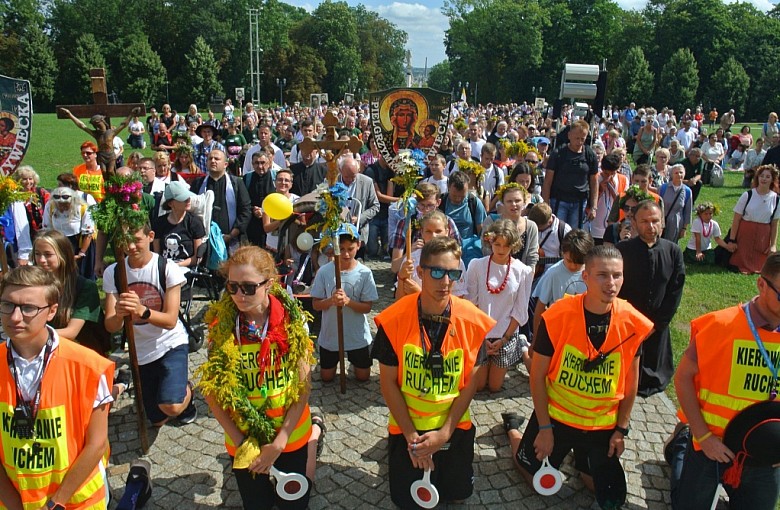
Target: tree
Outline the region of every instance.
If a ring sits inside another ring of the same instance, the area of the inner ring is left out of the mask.
[[[658,107],[668,106],[679,112],[696,105],[696,96],[699,84],[699,79],[697,63],[692,52],[687,48],[679,48],[664,65],[661,73],[656,96],[656,103]]]
[[[445,59],[445,61],[438,63],[431,67],[428,76],[428,87],[442,91],[450,91],[453,83],[451,70],[449,61]]]
[[[203,37],[198,36],[189,52],[185,56],[186,64],[180,80],[177,84],[180,90],[185,90],[189,92],[190,101],[201,104],[208,104],[212,95],[221,95],[223,90],[217,78],[219,67],[214,57],[214,53]]]
[[[78,38],[76,42],[76,48],[73,57],[68,61],[67,72],[72,83],[73,102],[78,103],[83,103],[91,98],[91,84],[89,74],[90,69],[97,68],[106,68],[107,64],[102,50],[95,37],[92,33],[87,33]],[[111,83],[108,74],[106,76],[106,82]]]
[[[161,92],[163,86],[166,82],[166,73],[159,56],[151,47],[147,37],[143,34],[134,34],[125,41],[125,49],[120,56],[119,60],[122,72],[114,74],[123,79],[120,88],[124,102],[143,102],[147,104],[154,103],[157,98],[162,96]]]
[[[54,97],[56,80],[58,73],[58,67],[51,44],[42,30],[33,30],[28,32],[27,36],[21,40],[20,49],[21,58],[17,66],[19,76],[30,81],[34,104],[44,108],[50,106]]]
[[[637,46],[629,48],[623,61],[620,65],[615,75],[614,82],[615,97],[617,104],[627,104],[633,101],[640,105],[648,104],[652,93],[653,87],[654,74],[650,71],[648,63],[641,48]]]
[[[722,66],[714,74],[710,83],[710,98],[720,111],[728,111],[728,109],[734,109],[737,116],[744,115],[747,102],[750,80],[742,65],[732,57],[729,57]]]
[[[361,43],[359,47],[362,70],[358,78],[358,88],[366,88],[370,90],[377,90],[397,86],[403,82],[404,74],[404,66],[405,48],[408,38],[406,32],[397,29],[395,25],[382,18],[377,13],[367,10],[362,4],[356,7],[350,8],[355,19],[360,21],[357,26],[357,35]]]

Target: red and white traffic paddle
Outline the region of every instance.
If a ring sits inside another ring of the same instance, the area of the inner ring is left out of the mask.
[[[297,473],[287,473],[280,471],[273,465],[270,470],[270,474],[276,481],[276,492],[283,500],[292,501],[299,499],[305,495],[309,487],[309,483],[307,479],[304,475]]]
[[[533,488],[541,495],[548,496],[556,494],[561,489],[563,482],[563,478],[561,472],[550,465],[548,457],[545,457],[542,462],[542,466],[536,473],[533,478]]]
[[[423,478],[414,482],[411,486],[411,494],[415,503],[421,507],[427,509],[433,509],[439,502],[439,493],[435,486],[431,483],[430,478],[431,470],[427,469],[424,472]]]

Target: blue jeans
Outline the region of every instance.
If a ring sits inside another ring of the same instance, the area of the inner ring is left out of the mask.
[[[586,200],[585,199],[575,202],[568,202],[553,198],[550,199],[550,204],[553,214],[573,228],[583,228],[585,217]]]
[[[710,510],[717,487],[730,463],[724,464],[711,460],[701,451],[694,451],[689,435],[681,434],[672,444],[673,454],[671,460],[672,471],[671,480],[671,490],[672,508],[682,510]],[[780,468],[760,467],[745,465],[743,471],[739,488],[735,489],[728,485],[723,485],[729,496],[730,508],[734,510],[775,510],[780,494]]]
[[[387,227],[388,223],[388,218],[378,218],[376,217],[369,221],[369,234],[366,248],[367,256],[373,258],[379,255],[380,248],[379,244],[380,238],[382,242],[381,244],[389,254],[388,231]]]

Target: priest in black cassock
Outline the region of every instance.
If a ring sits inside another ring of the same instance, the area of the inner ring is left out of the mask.
[[[663,216],[659,207],[654,201],[644,201],[639,204],[632,220],[633,226],[639,236],[616,244],[624,259],[624,278],[619,297],[625,299],[654,323],[654,330],[643,344],[642,349],[638,396],[647,397],[664,390],[672,378],[674,370],[670,331],[670,324],[681,300],[685,279],[685,268],[682,252],[677,244],[662,238]]]

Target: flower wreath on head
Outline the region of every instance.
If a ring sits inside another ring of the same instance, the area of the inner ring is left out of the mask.
[[[697,205],[694,212],[697,216],[703,213],[708,210],[711,210],[714,216],[718,215],[720,211],[720,207],[718,205],[708,201],[706,201]]]
[[[498,198],[499,202],[503,200],[503,195],[508,191],[513,189],[517,189],[522,191],[528,193],[527,189],[523,186],[516,182],[509,182],[499,187],[495,194]]]
[[[654,200],[654,197],[645,191],[644,191],[637,185],[630,185],[626,190],[624,194],[620,199],[619,204],[621,208],[623,207],[628,200],[633,198],[637,203],[648,200]]]
[[[242,371],[242,358],[239,346],[235,339],[235,327],[238,310],[229,294],[223,293],[221,299],[210,306],[205,316],[205,322],[209,324],[209,350],[208,359],[195,373],[200,379],[198,386],[205,394],[212,396],[221,407],[228,412],[239,427],[247,430],[247,434],[257,445],[264,445],[273,441],[276,435],[274,424],[266,415],[268,400],[259,408],[252,405],[249,399],[249,392]],[[312,320],[312,316],[304,310],[299,302],[289,296],[279,283],[275,282],[268,293],[281,302],[287,316],[283,324],[268,332],[269,342],[263,342],[268,346],[261,349],[259,365],[266,366],[270,358],[270,342],[276,342],[280,352],[275,356],[276,368],[285,370],[290,376],[290,381],[285,391],[289,404],[296,403],[307,388],[307,381],[299,379],[301,362],[313,364],[313,344],[303,325]],[[286,335],[286,349],[283,341]],[[281,361],[286,354],[286,361]]]
[[[178,146],[173,150],[174,154],[178,157],[182,155],[187,155],[192,157],[194,153],[194,149],[191,145],[183,144]]]
[[[481,183],[484,179],[486,169],[478,163],[474,161],[459,159],[458,162],[458,170],[476,176],[477,183]]]

